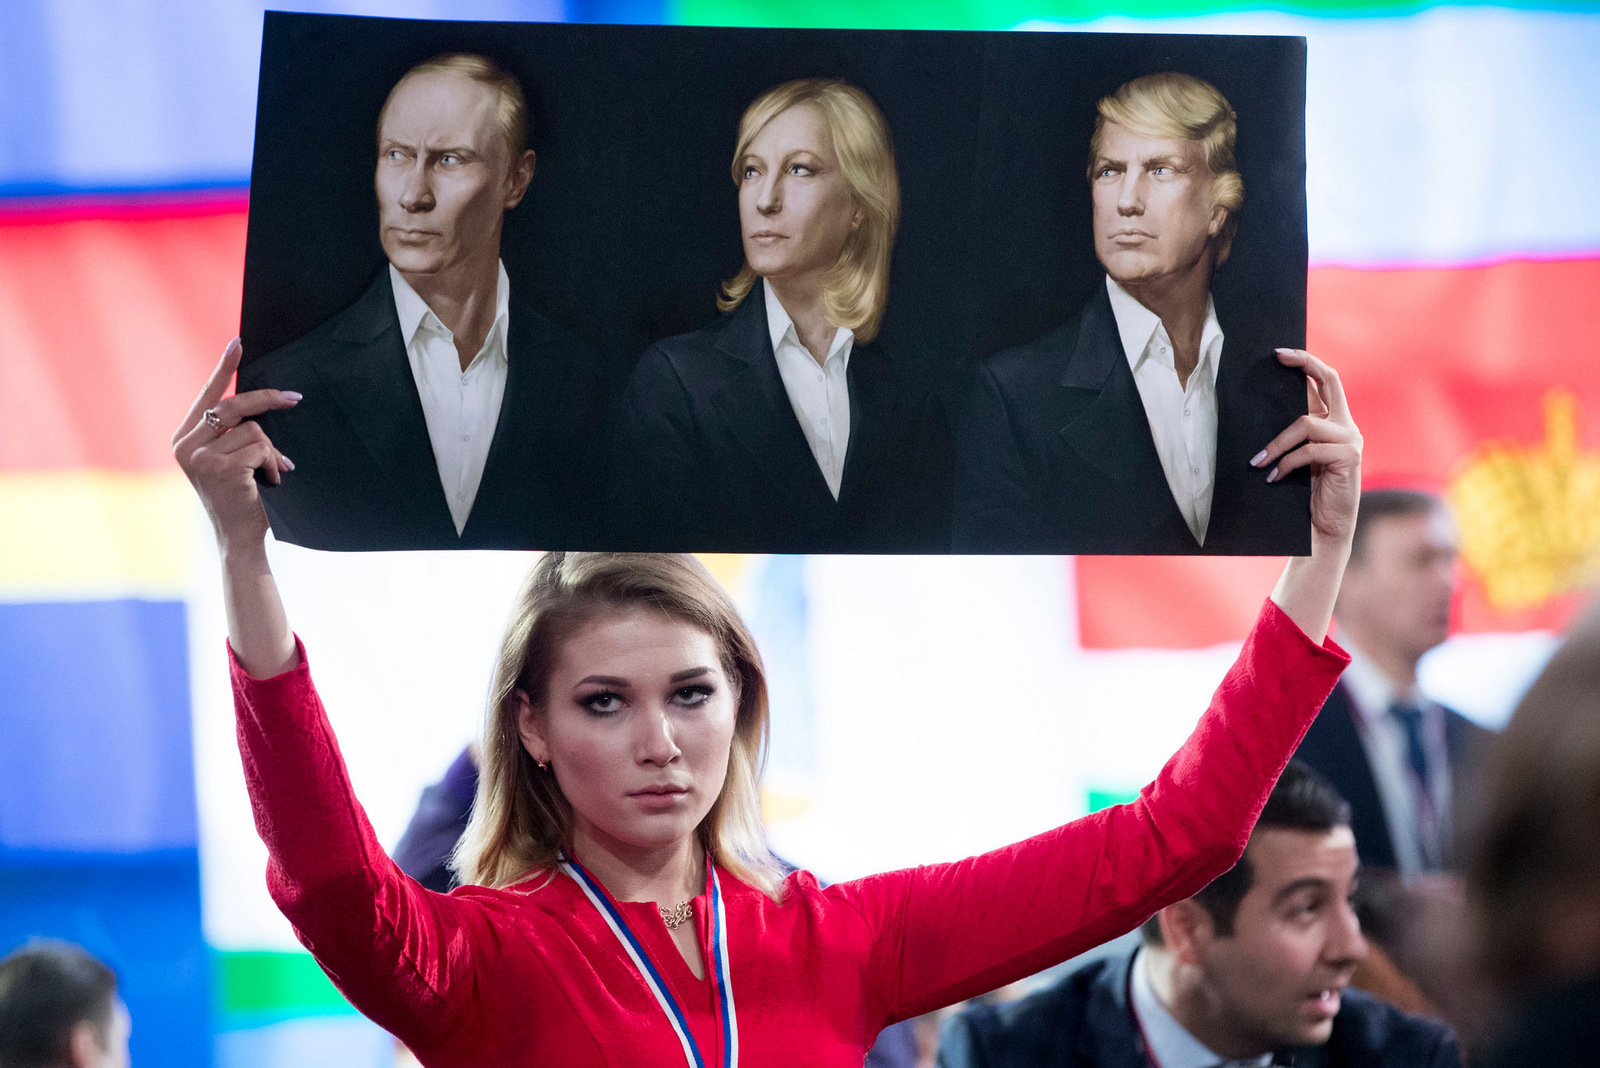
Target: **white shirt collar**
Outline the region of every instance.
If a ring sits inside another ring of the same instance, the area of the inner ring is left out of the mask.
[[[770,340],[775,354],[786,338],[804,350],[793,321],[767,281],[763,278],[762,282]],[[847,360],[850,350],[845,347],[853,342],[853,331],[840,325],[835,331],[824,364],[842,352]]]
[[[1339,640],[1350,656],[1350,661],[1341,677],[1362,717],[1369,723],[1380,721],[1387,717],[1390,706],[1397,700],[1406,699],[1422,704],[1422,698],[1418,692],[1401,693],[1370,657],[1345,635],[1341,634]]]
[[[1141,361],[1147,357],[1156,360],[1175,373],[1175,359],[1170,341],[1159,316],[1141,303],[1107,274],[1106,284],[1123,349],[1131,369],[1136,369]],[[1213,355],[1224,339],[1212,299],[1208,294],[1205,322],[1203,326],[1197,367],[1215,384],[1218,362]],[[1167,343],[1163,353],[1160,346],[1152,346],[1151,341],[1158,333]]]
[[[1132,1007],[1154,1060],[1163,1068],[1213,1068],[1226,1059],[1213,1052],[1189,1032],[1160,1001],[1153,988],[1148,971],[1148,954],[1141,948],[1132,963],[1130,990]],[[1255,1063],[1264,1066],[1271,1065],[1271,1052],[1256,1059]]]
[[[391,263],[389,269],[397,315],[405,345],[409,349],[418,331],[424,327],[449,337],[453,336],[425,301]],[[496,308],[494,321],[484,346],[494,359],[505,360],[505,345],[491,343],[504,338],[509,314],[509,279],[502,260],[497,266]]]

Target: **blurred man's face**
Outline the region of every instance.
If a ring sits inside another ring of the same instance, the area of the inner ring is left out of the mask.
[[[490,249],[497,257],[503,212],[519,200],[526,183],[512,183],[508,147],[496,121],[497,95],[493,89],[464,76],[434,71],[405,77],[395,91],[381,120],[375,185],[379,207],[381,244],[390,262],[403,273],[425,275],[446,270]]]
[[[1109,275],[1118,283],[1132,288],[1181,276],[1199,270],[1209,273],[1211,265],[1210,240],[1220,233],[1227,211],[1214,203],[1213,178],[1199,141],[1162,139],[1142,135],[1114,122],[1103,126],[1091,184],[1095,253]]]
[[[1457,577],[1458,539],[1453,519],[1443,507],[1416,514],[1389,516],[1372,521],[1365,537],[1361,558],[1350,563],[1339,597],[1339,621],[1355,630],[1363,643],[1380,647],[1369,652],[1389,652],[1415,660],[1447,638],[1451,603]]]
[[[1247,849],[1254,881],[1239,906],[1232,936],[1220,937],[1206,924],[1195,939],[1198,962],[1220,1026],[1232,1032],[1237,1047],[1266,1051],[1280,1046],[1318,1044],[1328,1041],[1343,992],[1368,949],[1350,901],[1356,886],[1357,858],[1354,835],[1347,826],[1323,832],[1270,827],[1256,830]]]
[[[131,1062],[130,1051],[131,1019],[125,1004],[120,997],[113,995],[109,1021],[102,1027],[90,1020],[82,1020],[73,1027],[67,1046],[68,1062],[75,1068],[130,1068]]]
[[[129,1046],[131,1035],[131,1018],[127,1009],[121,998],[115,998],[112,1019],[108,1028],[106,1058],[103,1064],[105,1068],[130,1068],[131,1060]]]

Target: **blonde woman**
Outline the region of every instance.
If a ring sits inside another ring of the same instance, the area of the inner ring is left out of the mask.
[[[222,399],[239,359],[235,342],[174,436],[174,451],[212,518],[223,563],[239,740],[258,828],[269,850],[268,886],[304,942],[349,1000],[432,1066],[805,1066],[858,1068],[881,1028],[1021,978],[1135,927],[1157,909],[1196,892],[1237,860],[1269,790],[1349,658],[1325,639],[1355,522],[1361,444],[1335,373],[1303,352],[1284,356],[1314,380],[1316,410],[1265,446],[1263,463],[1312,471],[1312,555],[1291,560],[1239,657],[1188,741],[1139,798],[986,855],[821,887],[804,871],[781,878],[763,844],[757,790],[767,718],[766,686],[755,644],[726,596],[692,556],[549,554],[537,563],[506,630],[483,738],[484,770],[457,866],[468,885],[441,896],[408,879],[382,850],[357,800],[267,563],[258,476],[271,483],[290,467],[252,417],[298,404],[296,397],[264,389]],[[960,682],[974,692],[972,730],[982,730],[982,701],[1008,684],[966,664]]]
[[[862,91],[838,80],[808,79],[782,84],[758,97],[742,116],[733,163],[745,264],[723,287],[718,303],[726,317],[699,331],[661,341],[640,358],[626,393],[614,458],[612,507],[615,539],[645,549],[785,551],[947,551],[952,468],[949,430],[926,375],[895,360],[875,341],[884,315],[900,201],[891,134],[875,103]]]

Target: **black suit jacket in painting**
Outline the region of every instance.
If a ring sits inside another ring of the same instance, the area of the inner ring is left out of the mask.
[[[458,536],[441,482],[395,307],[388,269],[384,268],[357,302],[297,341],[250,363],[239,372],[239,391],[265,387],[299,391],[305,398],[294,409],[268,413],[258,419],[274,445],[297,464],[278,487],[264,487],[263,499],[277,538],[318,549],[367,550],[470,548],[594,548],[601,464],[595,461],[596,428],[603,424],[605,403],[600,361],[590,348],[511,296],[508,324],[506,388],[480,485],[466,525]]]
[[[1394,845],[1376,782],[1356,718],[1359,714],[1344,683],[1336,685],[1294,755],[1325,776],[1351,805],[1351,823],[1364,867],[1396,868]],[[1445,736],[1451,787],[1451,826],[1457,833],[1468,822],[1482,761],[1493,732],[1445,708]]]
[[[955,419],[958,434],[953,547],[959,552],[1169,554],[1304,554],[1309,552],[1309,479],[1300,471],[1273,485],[1248,461],[1307,408],[1303,375],[1278,363],[1272,341],[1253,338],[1245,328],[1223,321],[1225,343],[1217,371],[1218,436],[1212,508],[1204,545],[1197,544],[1169,490],[1136,384],[1124,353],[1108,294],[1102,285],[1082,312],[1063,327],[1032,342],[980,361]]]
[[[955,1015],[944,1027],[938,1057],[939,1068],[1150,1068],[1150,1061],[1129,1001],[1128,984],[1132,956],[1120,955],[1087,964],[1040,991],[1006,1004],[980,1006]],[[1274,1051],[1274,1064],[1294,1068],[1460,1068],[1457,1040],[1446,1026],[1408,1015],[1361,991],[1345,990],[1329,1042],[1321,1045],[1288,1047]]]
[[[611,540],[619,547],[646,550],[785,552],[943,552],[948,550],[952,459],[948,425],[932,387],[873,343],[853,345],[847,372],[851,425],[839,499],[835,501],[809,447],[785,389],[772,348],[764,300],[755,292],[731,313],[701,330],[661,341],[641,356],[617,413],[610,508]]]

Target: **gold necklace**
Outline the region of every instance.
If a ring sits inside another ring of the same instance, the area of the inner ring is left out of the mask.
[[[693,913],[692,899],[681,902],[669,909],[669,908],[658,905],[658,910],[666,927],[670,930],[674,930],[692,917]]]

